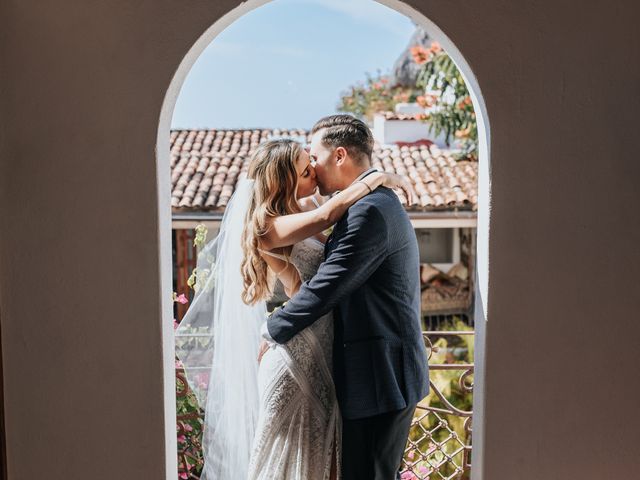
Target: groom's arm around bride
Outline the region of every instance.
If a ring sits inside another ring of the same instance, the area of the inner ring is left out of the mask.
[[[422,385],[426,383],[426,356],[419,323],[419,263],[417,248],[410,248],[415,238],[412,228],[402,228],[404,222],[387,218],[407,216],[392,191],[381,187],[354,205],[336,225],[326,245],[326,258],[311,281],[302,285],[298,293],[267,320],[268,335],[277,343],[283,344],[329,311],[334,310],[336,320],[334,353],[348,361],[355,349],[355,357],[361,357],[359,344],[366,344],[373,354],[395,357],[399,350],[407,347],[418,351],[417,358],[406,358],[410,362],[398,370],[413,367],[415,371],[398,372],[397,385],[386,385],[386,392],[375,392],[370,388],[365,388],[375,398],[363,398],[364,404],[349,398],[340,398],[344,416],[358,418],[386,410],[405,407],[408,400],[420,400],[427,392],[420,392],[417,398],[404,398],[410,393],[400,384],[409,381]],[[395,358],[389,358],[390,365],[379,365],[375,359],[362,366],[368,371],[362,376],[354,375],[353,381],[361,385],[359,378],[372,378],[371,366],[378,368],[377,375],[392,375],[394,368],[404,363]],[[344,369],[353,369],[361,365],[345,364]],[[352,390],[354,385],[339,385],[336,377],[337,386]],[[334,373],[339,377],[341,364],[337,364]],[[413,378],[417,372],[425,375],[421,378]],[[388,208],[397,202],[398,208]]]

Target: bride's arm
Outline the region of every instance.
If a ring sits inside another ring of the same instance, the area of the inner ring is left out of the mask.
[[[270,250],[280,247],[291,245],[321,232],[337,222],[355,202],[381,185],[392,187],[402,187],[410,197],[408,182],[398,175],[375,172],[368,175],[337,194],[316,209],[306,212],[275,217],[271,221],[269,230],[261,237],[261,247]]]
[[[275,273],[277,277],[282,283],[284,287],[285,294],[290,298],[297,292],[301,285],[301,279],[297,270],[292,263],[281,258],[265,253],[260,254],[271,270]]]
[[[297,293],[302,283],[301,279],[297,270],[293,264],[288,263],[286,267],[283,271],[278,274],[278,278],[282,283],[284,287],[284,291],[287,296],[291,298]]]
[[[303,212],[307,212],[318,208],[324,204],[330,197],[321,196],[319,192],[317,192],[313,195],[308,197],[301,198],[298,202]],[[328,238],[329,233],[330,229],[327,229],[310,237],[315,239],[323,244],[325,244]]]

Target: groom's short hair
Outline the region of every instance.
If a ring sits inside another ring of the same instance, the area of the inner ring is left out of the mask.
[[[373,136],[367,125],[362,121],[350,115],[344,114],[338,114],[325,117],[319,120],[312,128],[311,133],[314,134],[320,130],[324,130],[321,140],[324,145],[335,148],[340,147],[345,148],[351,157],[357,162],[361,164],[370,162],[374,144]]]

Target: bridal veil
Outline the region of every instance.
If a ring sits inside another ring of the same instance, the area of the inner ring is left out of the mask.
[[[243,285],[240,268],[243,257],[241,241],[245,218],[253,190],[253,180],[245,179],[240,180],[226,209],[218,235],[199,252],[195,274],[194,299],[176,331],[176,354],[183,364],[188,382],[205,412],[205,423],[203,433],[204,467],[201,480],[228,480],[246,478],[259,408],[257,351],[260,341],[260,327],[265,319],[266,308],[263,301],[253,306],[246,305],[241,299]]]

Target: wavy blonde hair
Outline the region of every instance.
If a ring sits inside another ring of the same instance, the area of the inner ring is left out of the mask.
[[[295,141],[282,139],[264,142],[253,152],[248,171],[248,178],[255,180],[254,189],[245,221],[245,225],[242,237],[242,245],[244,256],[241,266],[243,281],[242,301],[250,305],[272,296],[275,277],[269,274],[268,265],[259,253],[260,239],[269,229],[269,218],[301,212],[296,196],[298,174],[296,168],[296,162],[302,151],[301,145]]]

